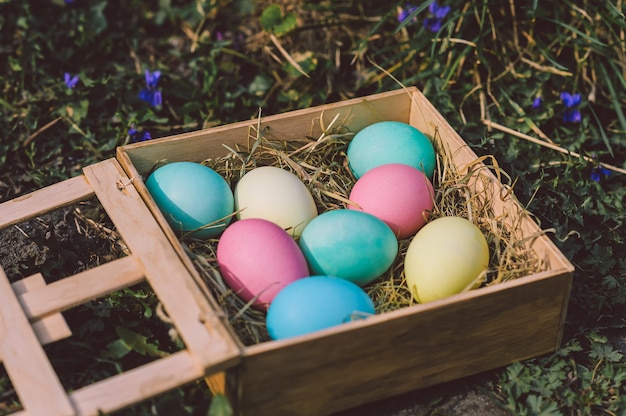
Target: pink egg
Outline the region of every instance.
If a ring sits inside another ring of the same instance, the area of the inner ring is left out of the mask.
[[[367,172],[357,180],[349,196],[350,201],[357,205],[348,204],[349,209],[361,210],[377,217],[386,223],[394,232],[399,240],[411,237],[424,225],[429,213],[433,208],[434,193],[432,184],[423,172],[411,166],[403,164],[386,164],[374,168]]]
[[[304,256],[295,240],[282,228],[269,220],[252,218],[237,221],[226,228],[219,240],[217,248],[217,260],[222,277],[228,286],[242,299],[247,302],[255,298],[254,306],[260,309],[266,309],[279,291],[288,284],[296,280],[309,275],[308,267]]]

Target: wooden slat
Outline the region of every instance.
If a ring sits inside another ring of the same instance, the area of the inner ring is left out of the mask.
[[[558,275],[516,280],[421,305],[401,309],[299,338],[257,344],[246,349],[238,374],[237,390],[240,416],[284,415],[321,416],[377,400],[464,377],[553,351],[557,345],[559,334],[557,330],[562,319],[561,306],[567,299],[565,290],[572,277],[562,269]]]
[[[337,118],[333,127],[349,125],[350,131],[357,131],[374,122],[387,120],[408,121],[411,104],[409,93],[401,90],[378,94],[374,97],[361,97],[329,104],[322,107],[314,107],[261,117],[260,129],[269,128],[265,133],[281,140],[303,140],[307,135],[317,139],[322,133],[323,127],[327,129],[333,119]],[[208,158],[214,158],[228,154],[228,150],[224,145],[234,146],[236,144],[244,145],[253,141],[247,137],[251,128],[257,129],[260,120],[254,119],[230,124],[204,130],[176,135],[155,141],[132,144],[117,148],[117,155],[130,177],[135,177],[134,171],[144,174],[150,170],[156,162],[166,159],[171,162],[176,161],[193,161],[200,162]],[[133,168],[127,163],[123,159],[132,161]],[[257,133],[251,132],[254,137]],[[416,90],[412,87],[409,91]]]
[[[182,351],[153,362],[84,387],[71,393],[69,397],[79,416],[94,416],[115,411],[201,378],[204,372],[196,363],[189,352]],[[32,412],[25,410],[11,414],[11,416],[36,416]]]
[[[210,307],[186,269],[134,187],[129,182],[120,165],[114,160],[107,160],[84,168],[84,173],[93,187],[98,198],[132,253],[141,261],[147,279],[172,320],[185,344],[201,366],[209,373],[215,368],[236,364],[240,358],[240,350],[221,320],[221,315]]]
[[[31,320],[31,325],[40,343],[43,345],[69,337],[73,334],[61,313],[51,314],[40,319]],[[18,298],[26,292],[45,287],[46,283],[42,275],[40,273],[24,278],[12,284],[13,289]]]
[[[139,283],[144,280],[144,274],[142,269],[134,256],[128,256],[104,264],[100,266],[60,280],[43,287],[28,291],[20,295],[19,299],[26,315],[30,319],[40,318],[50,314],[62,311],[128,286]]]
[[[63,416],[76,414],[60,382],[21,308],[18,300],[4,272],[0,267],[0,356],[3,360],[4,366],[19,397],[21,404],[32,415]]]
[[[114,411],[165,392],[201,378],[205,372],[197,363],[188,351],[182,351],[153,362],[80,389],[69,395],[80,416],[93,416]]]
[[[0,228],[18,223],[54,209],[73,204],[73,203],[85,200],[93,195],[93,190],[82,174],[80,175],[35,191],[20,197],[5,202],[0,205]]]

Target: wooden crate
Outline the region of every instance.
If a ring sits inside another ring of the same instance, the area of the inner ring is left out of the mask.
[[[488,192],[500,196],[493,198],[494,212],[517,212],[522,218],[520,225],[524,236],[541,235],[531,241],[532,248],[550,263],[546,271],[434,302],[405,308],[300,337],[248,346],[241,346],[241,362],[226,373],[232,399],[240,415],[322,415],[488,370],[555,350],[560,345],[574,268],[526,213],[513,196],[505,192],[496,177],[486,169],[480,173],[486,180],[476,181],[477,192]],[[336,116],[353,133],[376,121],[393,120],[410,123],[431,138],[437,133],[459,167],[475,161],[477,156],[417,89],[410,88],[287,113],[233,124],[119,148],[117,158],[179,254],[191,275],[196,274],[196,270],[148,193],[143,182],[147,173],[160,160],[198,162],[229,153],[224,146],[247,145],[250,128],[268,129],[272,137],[283,140],[302,140],[305,136],[317,138]]]
[[[144,186],[145,176],[159,160],[199,162],[229,153],[223,145],[247,144],[250,127],[270,128],[272,136],[286,140],[321,136],[322,127],[337,117],[354,132],[376,121],[395,120],[410,123],[431,137],[438,133],[459,167],[477,159],[472,151],[417,89],[410,88],[277,115],[121,147],[115,160],[109,160],[84,168],[85,174],[0,205],[0,229],[58,207],[96,196],[111,218],[131,252],[129,256],[48,285],[37,274],[10,289],[4,272],[0,277],[0,356],[25,408],[21,415],[94,415],[115,410],[207,375],[224,372],[230,399],[239,415],[323,415],[484,371],[556,350],[560,345],[573,273],[572,265],[544,234],[528,242],[549,264],[547,271],[429,303],[412,306],[300,337],[245,346],[223,318],[223,313]],[[185,350],[73,392],[64,392],[40,345],[70,335],[60,312],[76,304],[144,280],[150,283],[185,342]],[[533,235],[541,231],[512,196],[503,192],[499,181],[485,169],[485,181],[478,181],[478,192],[490,192],[501,196],[493,199],[495,212],[513,211],[521,214],[523,235]]]

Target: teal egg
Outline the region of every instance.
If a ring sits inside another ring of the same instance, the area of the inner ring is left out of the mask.
[[[398,252],[398,242],[394,233],[388,225],[373,215],[360,211],[344,209],[338,209],[325,212],[317,216],[305,227],[299,240],[299,244],[304,254],[312,274],[334,276],[351,281],[361,286],[366,285],[382,275],[392,264]]]
[[[335,277],[315,275],[297,280],[284,287],[274,298],[268,309],[266,320],[266,324],[270,337],[275,340],[288,338],[309,333],[343,324],[358,319],[362,319],[375,314],[375,308],[373,302],[364,290],[357,285],[347,280]]]
[[[398,163],[412,166],[424,172],[428,178],[432,179],[436,163],[436,156],[434,148],[429,138],[416,128],[406,123],[394,121],[384,121],[369,125],[357,133],[349,143],[347,151],[347,156],[350,168],[357,179],[371,169],[384,164]]]
[[[173,162],[158,168],[147,179],[146,186],[150,194],[172,228],[180,235],[185,235],[193,231],[188,237],[200,239],[207,239],[218,236],[226,227],[229,223],[234,210],[234,197],[231,189],[223,177],[209,167],[193,162]]]

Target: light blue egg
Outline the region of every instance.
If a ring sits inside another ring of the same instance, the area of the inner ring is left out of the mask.
[[[343,209],[338,209],[325,212],[317,216],[305,227],[299,240],[299,244],[304,254],[312,274],[335,276],[351,281],[361,286],[369,283],[382,275],[392,264],[396,257],[398,250],[398,244],[397,239],[390,227],[377,217],[362,211]]]
[[[429,138],[416,128],[406,123],[394,121],[385,121],[372,124],[358,132],[349,143],[347,154],[349,165],[356,178],[360,178],[363,174],[373,168],[384,164],[399,163],[412,166],[423,171],[429,179],[432,179],[436,163],[436,157],[434,148]]]
[[[269,307],[266,319],[266,324],[270,337],[275,340],[288,338],[313,332],[338,325],[375,314],[375,308],[373,302],[366,292],[357,285],[344,279],[334,277],[317,275],[300,279],[284,287],[275,297]]]
[[[195,230],[189,237],[201,239],[208,239],[219,235],[229,223],[234,209],[234,197],[231,189],[223,177],[209,167],[193,162],[173,162],[156,169],[147,179],[146,186],[150,194],[172,228],[181,236]],[[210,226],[197,230],[210,224]]]

